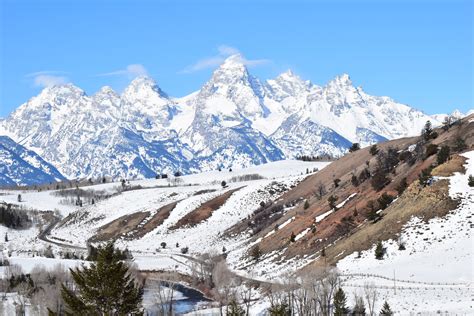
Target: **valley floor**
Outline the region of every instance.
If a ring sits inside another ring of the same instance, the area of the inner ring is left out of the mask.
[[[38,263],[50,268],[59,263],[71,268],[80,264],[82,260],[59,259],[60,253],[69,250],[84,254],[85,250],[70,247],[85,247],[87,241],[104,225],[123,216],[141,212],[149,212],[148,216],[153,216],[162,207],[171,202],[177,203],[167,218],[157,227],[138,239],[121,238],[116,244],[131,250],[138,268],[142,270],[167,270],[190,274],[196,259],[204,252],[221,253],[225,249],[230,267],[235,273],[250,278],[269,281],[300,268],[317,258],[309,257],[280,264],[274,262],[269,258],[252,267],[242,258],[251,246],[246,235],[222,239],[226,230],[252,213],[261,202],[271,199],[271,191],[277,191],[281,187],[290,187],[303,180],[306,174],[324,168],[328,163],[320,162],[282,161],[243,170],[212,172],[181,177],[179,184],[165,179],[132,181],[131,185],[140,185],[141,189],[123,192],[109,199],[82,208],[61,204],[57,196],[51,195],[51,191],[35,192],[0,191],[0,201],[16,203],[17,194],[21,193],[24,200],[21,204],[26,208],[55,211],[63,216],[77,216],[77,221],[65,227],[55,227],[48,239],[55,244],[38,239],[39,231],[45,228],[36,224],[28,230],[16,231],[0,226],[0,238],[8,233],[8,242],[2,243],[4,256],[12,263],[20,265],[27,273]],[[370,284],[378,290],[377,311],[386,299],[398,314],[450,314],[467,315],[473,313],[473,269],[474,242],[472,234],[474,203],[474,189],[467,185],[467,176],[474,173],[474,150],[465,154],[467,159],[466,172],[449,177],[451,197],[460,199],[460,207],[443,218],[436,218],[425,223],[415,217],[406,225],[401,236],[407,250],[399,251],[397,241],[385,241],[386,255],[383,260],[375,260],[374,249],[348,255],[336,265],[343,277],[343,286],[351,306],[354,293],[363,294],[364,286]],[[185,216],[203,203],[231,191],[235,190],[226,201],[205,220],[191,227],[173,227]],[[263,298],[252,305],[252,315],[264,314],[270,303]],[[87,189],[115,191],[120,184],[111,183],[92,186]],[[263,179],[247,181],[238,180],[234,183],[231,178],[250,174],[259,174]],[[56,255],[55,259],[39,257],[38,253],[50,246]],[[184,246],[189,248],[189,254],[183,255],[181,250]],[[224,188],[220,185],[223,180],[229,185]],[[210,315],[208,310],[199,315]]]

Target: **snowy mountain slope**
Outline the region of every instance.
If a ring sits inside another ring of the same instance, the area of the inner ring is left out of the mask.
[[[27,185],[31,185],[54,182],[64,180],[65,178],[59,171],[50,164],[45,161],[38,155],[34,152],[25,148],[6,136],[0,136],[0,186]]]
[[[287,118],[275,132],[271,135],[271,139],[281,148],[287,157],[295,157],[303,155],[317,156],[322,155],[327,155],[335,157],[343,155],[348,147],[350,147],[352,143],[334,131],[326,127],[320,125],[308,119],[302,121],[298,114],[293,114]]]
[[[369,96],[360,88],[355,88],[347,75],[339,76],[322,87],[313,84],[288,71],[273,79],[262,82],[250,74],[241,55],[232,55],[218,68],[200,90],[182,98],[170,98],[151,78],[144,76],[134,79],[120,95],[107,86],[90,96],[72,84],[49,87],[22,105],[0,124],[0,133],[9,136],[20,144],[37,152],[69,178],[100,177],[104,175],[116,177],[150,177],[160,171],[172,172],[178,169],[185,173],[214,169],[220,166],[244,167],[301,155],[328,154],[338,156],[345,152],[352,142],[359,142],[363,146],[388,139],[418,134],[426,120],[431,119],[437,124],[436,119],[386,97]]]
[[[347,283],[358,284],[361,288],[368,279],[361,276],[369,273],[392,278],[395,272],[398,280],[405,280],[409,282],[397,282],[397,296],[390,288],[385,292],[391,302],[401,310],[407,311],[412,310],[434,313],[441,311],[463,314],[472,312],[472,304],[470,294],[473,289],[473,238],[470,220],[474,206],[474,189],[468,186],[468,176],[474,173],[474,150],[462,155],[467,158],[466,170],[465,174],[457,173],[449,178],[449,194],[452,198],[460,200],[459,207],[444,218],[434,218],[426,223],[418,218],[414,218],[406,225],[401,233],[400,238],[406,244],[406,250],[400,251],[396,240],[389,240],[383,244],[386,248],[387,256],[384,260],[377,260],[374,256],[374,248],[361,253],[360,257],[355,253],[345,258],[338,263],[338,267],[342,273],[350,276]],[[424,294],[424,303],[415,309],[413,303],[416,299],[407,295],[399,294],[407,292],[408,288],[425,288],[430,294],[436,290],[436,285],[429,285],[418,282],[438,283],[438,289],[442,294],[438,296]],[[451,289],[461,289],[455,300],[447,293]],[[424,235],[422,239],[419,234],[420,228],[430,233]],[[390,287],[395,283],[389,279],[383,285]],[[374,280],[379,284],[385,280]]]

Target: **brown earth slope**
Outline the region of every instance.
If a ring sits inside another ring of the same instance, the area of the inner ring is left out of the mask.
[[[261,239],[258,244],[260,249],[265,253],[283,249],[282,257],[289,258],[307,255],[319,256],[324,248],[326,253],[325,261],[333,263],[351,252],[370,248],[379,239],[393,238],[411,216],[418,216],[426,219],[436,216],[442,216],[456,207],[457,203],[448,197],[448,182],[444,180],[435,182],[431,185],[422,188],[417,179],[424,168],[435,167],[433,175],[448,175],[455,171],[462,171],[463,158],[456,153],[474,149],[474,114],[461,120],[447,130],[440,128],[434,129],[438,134],[437,138],[426,141],[421,137],[412,137],[389,141],[376,145],[379,150],[386,151],[390,148],[395,148],[399,159],[410,150],[412,159],[403,159],[395,163],[391,172],[387,173],[390,182],[380,190],[374,190],[370,178],[356,185],[351,181],[354,174],[357,178],[367,168],[373,178],[378,165],[376,156],[371,155],[368,147],[346,155],[315,174],[308,177],[297,186],[282,196],[274,205],[288,206],[297,203],[296,207],[285,208],[285,214],[275,224],[280,225],[289,219],[295,218],[283,228],[275,229],[275,225],[272,221],[265,229],[254,234],[253,240]],[[397,190],[405,180],[408,187],[402,195],[382,212],[383,217],[375,223],[368,220],[372,201],[379,206],[377,201],[384,193],[396,198],[399,194]],[[431,144],[450,147],[451,156],[449,161],[437,167],[437,155],[426,156],[426,148]],[[344,205],[317,223],[315,218],[332,210],[327,200],[331,195],[337,198],[336,204],[346,201]],[[296,241],[292,241],[292,237],[306,230],[306,234]],[[459,138],[467,145],[462,149],[458,148]],[[324,195],[319,192],[319,187],[324,187]],[[337,187],[333,181],[337,179],[341,180]],[[271,231],[275,232],[264,238]],[[308,205],[304,206],[306,200]]]

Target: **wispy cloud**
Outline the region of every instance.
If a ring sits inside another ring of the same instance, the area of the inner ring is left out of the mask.
[[[122,75],[130,77],[135,77],[144,75],[148,75],[148,72],[144,66],[140,64],[130,64],[124,69],[122,69],[106,73],[99,74],[96,76],[122,76]]]
[[[51,71],[42,71],[30,73],[25,75],[25,78],[32,79],[34,86],[43,88],[46,87],[63,84],[70,82],[70,80],[65,76],[62,75],[67,73],[66,72],[58,71]]]
[[[221,45],[217,47],[218,54],[213,56],[208,57],[200,60],[193,64],[188,66],[178,73],[191,73],[205,69],[217,67],[224,62],[226,58],[232,55],[239,55],[240,61],[244,64],[251,67],[270,63],[271,61],[267,59],[254,59],[252,60],[244,58],[238,49],[227,45]]]

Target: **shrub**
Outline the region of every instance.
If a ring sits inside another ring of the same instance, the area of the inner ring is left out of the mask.
[[[470,187],[474,187],[474,176],[472,175],[470,175],[468,179],[468,184]]]
[[[187,254],[189,250],[189,248],[188,247],[185,247],[181,248],[181,253],[183,254]]]
[[[296,236],[295,236],[294,232],[291,232],[290,238],[290,242],[295,242],[295,240]]]
[[[337,179],[335,179],[333,180],[334,186],[335,188],[339,187],[339,185],[341,181],[338,177]]]
[[[432,177],[431,174],[431,167],[429,167],[424,169],[423,169],[421,173],[419,175],[419,181],[421,186],[426,187],[430,182]]]
[[[308,200],[306,200],[304,204],[304,209],[308,209],[310,205]]]
[[[375,156],[379,151],[376,144],[375,144],[371,146],[369,151],[372,156]]]
[[[454,142],[454,147],[455,151],[460,152],[468,148],[465,142],[461,137],[457,137]]]
[[[387,185],[390,181],[390,180],[386,175],[381,169],[378,169],[374,174],[371,179],[371,184],[373,188],[375,191],[379,191]]]
[[[393,201],[394,197],[386,193],[384,193],[378,198],[377,202],[378,202],[379,209],[381,209],[383,210],[387,208],[389,204]]]
[[[258,261],[262,254],[260,247],[257,244],[250,249],[250,256],[256,261]]]
[[[336,210],[336,207],[335,202],[337,201],[338,197],[333,195],[330,195],[328,199],[328,203],[330,208]]]
[[[351,178],[351,182],[353,186],[357,187],[359,185],[359,181],[356,175],[353,174]]]
[[[375,249],[375,258],[379,260],[382,260],[385,254],[385,250],[381,241],[379,241]]]
[[[447,161],[449,159],[450,153],[450,148],[447,146],[442,146],[437,155],[437,161],[438,165],[440,165]]]
[[[407,179],[406,177],[402,179],[396,188],[397,191],[400,196],[406,189],[408,186]]]
[[[430,144],[426,146],[425,152],[424,159],[426,159],[432,155],[436,154],[438,151],[438,146],[434,144]]]
[[[365,181],[371,177],[370,169],[366,168],[364,169],[363,169],[359,175],[358,180],[358,182],[359,184]]]
[[[399,160],[403,162],[409,162],[412,158],[413,156],[411,152],[407,150],[408,151],[402,151],[399,155]]]
[[[349,149],[349,152],[354,152],[360,149],[360,144],[358,143],[353,143]]]

